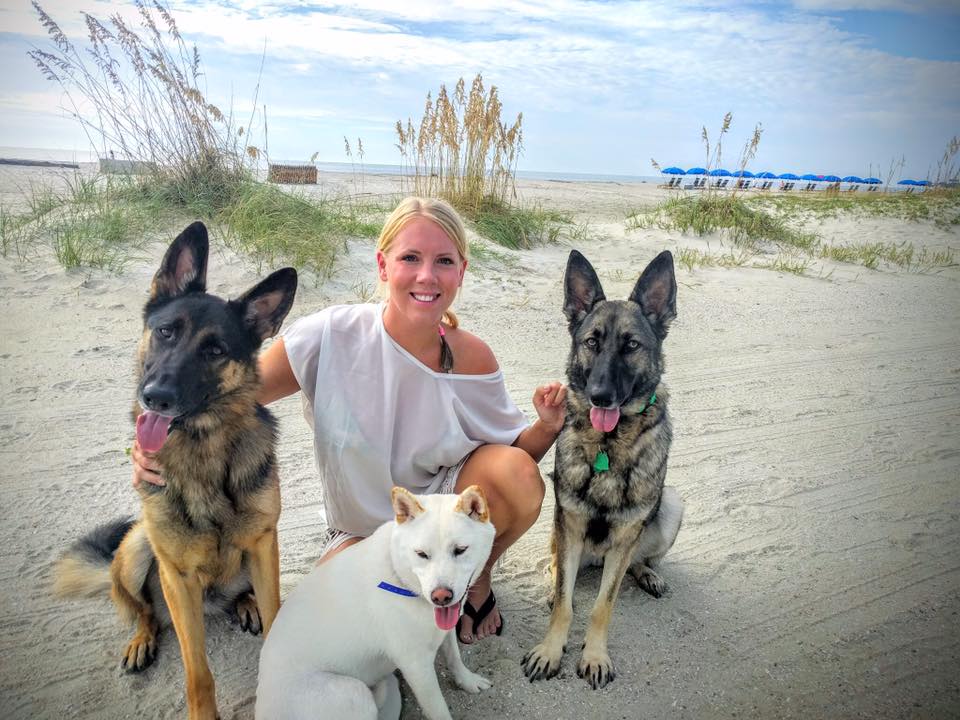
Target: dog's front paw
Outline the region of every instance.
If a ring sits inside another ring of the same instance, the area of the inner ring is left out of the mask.
[[[666,581],[654,571],[650,570],[642,574],[638,580],[639,587],[656,598],[660,598],[667,592],[668,588]]]
[[[236,613],[241,629],[248,632],[253,635],[259,635],[262,629],[262,623],[257,602],[253,594],[248,593],[243,595],[237,600],[235,608]]]
[[[133,637],[124,650],[121,659],[121,668],[129,673],[139,672],[150,666],[156,658],[157,647],[155,633],[141,630]]]
[[[564,648],[545,641],[535,647],[520,661],[524,672],[531,682],[542,679],[549,679],[557,675],[559,671]]]
[[[468,670],[454,678],[457,685],[465,691],[474,694],[479,693],[492,687],[492,681],[481,675]]]
[[[593,651],[585,649],[577,668],[578,676],[587,680],[594,690],[602,688],[615,679],[615,673],[613,664],[607,653]]]

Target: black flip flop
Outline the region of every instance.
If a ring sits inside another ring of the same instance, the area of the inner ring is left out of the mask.
[[[473,621],[474,635],[477,627],[490,613],[496,605],[496,600],[492,588],[486,599],[481,605],[479,609],[475,609],[468,600],[464,600],[463,613]],[[501,636],[505,623],[502,613],[501,615],[501,622],[495,632],[495,636]],[[458,621],[456,626],[457,640],[462,643],[461,636],[461,629],[462,617]]]

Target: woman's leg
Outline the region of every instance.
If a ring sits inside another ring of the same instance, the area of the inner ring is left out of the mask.
[[[315,564],[317,566],[321,565],[340,552],[364,539],[363,537],[351,537],[343,542],[338,546],[327,552],[318,559]]]
[[[516,447],[499,445],[485,445],[474,451],[466,461],[457,478],[455,489],[458,493],[472,485],[479,485],[485,493],[490,509],[491,519],[497,531],[490,557],[483,571],[468,593],[467,598],[474,608],[479,608],[489,595],[491,587],[491,570],[498,557],[532,526],[539,516],[545,490],[544,483],[537,464],[526,452]],[[461,640],[469,643],[495,633],[501,622],[499,611],[495,607],[476,629],[471,619],[464,614],[461,626]]]

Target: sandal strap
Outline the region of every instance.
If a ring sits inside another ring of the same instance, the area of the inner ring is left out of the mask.
[[[490,613],[496,605],[496,599],[492,589],[486,599],[481,605],[479,609],[474,608],[469,601],[465,601],[463,609],[464,613],[473,620],[474,628],[481,623]]]

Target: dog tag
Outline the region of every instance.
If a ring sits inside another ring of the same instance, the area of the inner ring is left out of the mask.
[[[593,467],[596,472],[604,472],[609,470],[609,459],[606,451],[602,450],[597,453]]]

